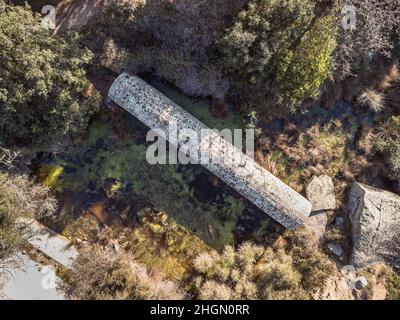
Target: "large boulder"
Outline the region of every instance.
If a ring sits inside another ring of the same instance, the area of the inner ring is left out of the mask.
[[[312,204],[312,210],[315,211],[332,210],[336,209],[336,200],[334,186],[332,180],[329,176],[325,175],[319,176],[314,176],[309,183],[306,188],[306,193],[307,197]]]
[[[383,190],[358,183],[354,183],[351,189],[349,199],[349,213],[352,226],[353,250],[350,262],[356,267],[363,267],[380,262],[384,262],[396,268],[400,268],[400,196]]]

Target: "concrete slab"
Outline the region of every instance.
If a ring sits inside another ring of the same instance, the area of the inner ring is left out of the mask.
[[[38,222],[33,220],[28,221],[24,221],[25,229],[27,235],[29,235],[27,241],[34,247],[45,254],[49,257],[62,265],[67,268],[71,268],[74,260],[78,257],[78,252],[72,244],[69,239],[56,233],[50,229],[44,226]]]

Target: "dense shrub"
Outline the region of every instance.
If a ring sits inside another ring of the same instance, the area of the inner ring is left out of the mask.
[[[71,297],[84,300],[111,300],[115,299],[132,300],[144,300],[155,299],[160,300],[183,299],[184,295],[179,289],[176,283],[164,279],[161,274],[153,273],[149,273],[145,267],[122,253],[116,253],[97,247],[92,247],[82,251],[74,263],[72,271],[67,275],[69,285],[72,287],[63,286],[62,289],[68,292]]]
[[[338,19],[337,25],[342,25],[342,20],[348,17],[345,12],[342,11],[345,5],[353,5],[355,9],[355,26],[352,28],[340,28],[337,41],[338,45],[334,54],[335,74],[342,79],[352,74],[356,73],[362,64],[368,61],[368,57],[377,56],[383,56],[390,57],[399,40],[400,22],[400,8],[398,0],[387,0],[383,1],[369,0],[352,0],[351,2],[344,0],[335,0],[330,2],[329,10],[333,10],[335,15]]]
[[[311,290],[317,290],[323,287],[332,270],[329,260],[313,246],[308,246],[300,234],[293,241],[286,252],[283,248],[275,250],[247,243],[242,244],[236,252],[232,247],[227,246],[221,255],[215,252],[201,254],[194,260],[194,268],[196,275],[194,282],[198,298],[203,299],[309,299]]]
[[[388,300],[400,300],[400,274],[393,271],[388,274],[386,281],[387,297]]]
[[[51,140],[65,134],[78,132],[85,127],[90,117],[97,109],[100,99],[99,94],[91,89],[90,83],[86,78],[84,67],[91,59],[91,53],[79,45],[79,38],[75,33],[64,37],[56,38],[42,27],[39,16],[34,16],[29,8],[18,6],[8,6],[4,1],[0,0],[0,139],[4,142],[12,142],[33,143]]]
[[[291,0],[280,1],[274,0],[251,0],[247,8],[240,13],[236,22],[223,38],[219,41],[217,47],[219,60],[222,66],[233,82],[234,86],[233,90],[246,105],[247,109],[263,112],[273,112],[267,108],[276,103],[295,108],[306,98],[315,98],[319,93],[319,89],[323,81],[331,74],[331,56],[335,46],[336,27],[331,16],[320,16],[315,13],[315,1]]]
[[[128,53],[128,57],[125,61],[124,69],[136,74],[151,73],[161,77],[174,85],[188,95],[199,96],[210,96],[223,99],[229,87],[227,81],[222,80],[220,70],[210,62],[210,50],[214,42],[222,35],[224,30],[231,22],[246,1],[242,0],[216,0],[212,1],[190,0],[171,1],[167,0],[156,0],[142,1],[118,2],[107,8],[93,21],[86,26],[82,31],[85,35],[86,43],[99,56],[104,56],[110,48],[109,43],[111,38],[115,45],[115,52]]]
[[[277,97],[287,102],[293,109],[299,104],[307,98],[315,98],[319,96],[321,86],[326,79],[330,76],[332,69],[332,52],[335,47],[336,43],[334,39],[334,20],[329,17],[319,20],[311,30],[305,34],[300,44],[293,50],[287,50],[282,59],[277,66],[277,73],[275,81],[278,90]]]
[[[334,267],[326,255],[319,250],[317,242],[313,235],[304,230],[299,230],[295,232],[287,232],[286,237],[288,242],[287,249],[293,260],[293,264],[298,272],[302,275],[301,281],[302,287],[308,292],[315,291],[323,287],[325,283],[334,271]]]

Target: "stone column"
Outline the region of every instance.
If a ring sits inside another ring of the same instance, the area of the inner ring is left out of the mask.
[[[138,77],[123,73],[115,80],[110,89],[108,95],[110,99],[140,120],[181,151],[192,155],[196,153],[208,156],[209,161],[201,161],[202,165],[285,227],[289,229],[293,229],[302,226],[311,211],[311,203],[306,199],[259,165],[252,159],[205,125],[157,90]],[[199,139],[180,139],[188,129],[193,130]],[[169,127],[172,123],[178,136],[174,138],[169,136]]]

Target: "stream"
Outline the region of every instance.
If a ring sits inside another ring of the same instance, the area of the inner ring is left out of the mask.
[[[145,159],[147,145],[145,138],[148,129],[136,119],[121,109],[107,110],[95,118],[90,124],[86,137],[75,142],[56,155],[40,151],[31,166],[36,176],[57,193],[61,208],[56,220],[51,222],[54,230],[63,233],[70,229],[76,219],[92,216],[101,224],[135,230],[143,221],[143,211],[150,208],[156,214],[165,213],[169,219],[198,238],[208,246],[221,251],[225,245],[235,245],[243,241],[251,239],[259,243],[272,242],[284,229],[273,221],[264,213],[199,165],[149,165]],[[151,84],[206,124],[212,128],[239,128],[243,126],[239,118],[232,115],[222,119],[213,117],[210,112],[211,100],[207,99],[187,97],[175,89],[154,78],[148,80]],[[146,223],[150,219],[146,216]]]

